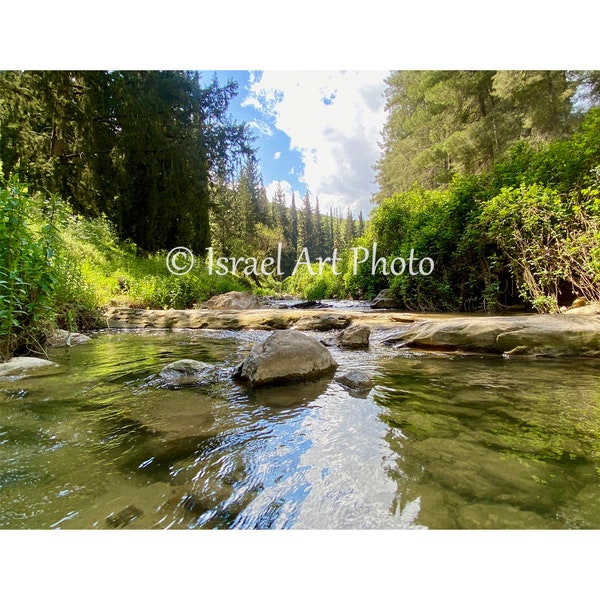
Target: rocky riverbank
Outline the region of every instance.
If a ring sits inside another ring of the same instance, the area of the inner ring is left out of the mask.
[[[384,342],[401,347],[409,347],[434,350],[476,352],[512,355],[562,356],[579,356],[596,357],[600,356],[600,316],[571,314],[558,314],[556,315],[535,315],[503,317],[461,317],[435,321],[424,321],[412,324],[408,327],[389,336]]]
[[[431,314],[417,314],[387,311],[348,311],[331,309],[285,310],[273,308],[263,308],[252,310],[146,310],[126,308],[112,308],[106,312],[107,327],[121,329],[154,329],[224,329],[237,330],[246,329],[269,330],[294,329],[305,331],[325,331],[346,330],[352,326],[360,325],[391,332],[385,341],[398,347],[411,347],[428,350],[475,352],[511,355],[577,356],[600,357],[600,314],[578,314],[576,310],[554,315],[520,315],[502,316]]]
[[[237,310],[233,309],[221,310],[199,309],[173,310],[149,310],[115,307],[108,310],[105,314],[108,327],[120,329],[156,328],[161,329],[224,329],[237,330],[246,329],[273,330],[293,328],[306,331],[311,330],[320,331],[341,330],[357,323],[388,329],[396,327],[400,324],[411,323],[424,318],[440,318],[441,315],[421,316],[408,313],[376,311],[350,311],[331,309],[310,309],[296,310],[292,309],[264,308],[249,310]]]

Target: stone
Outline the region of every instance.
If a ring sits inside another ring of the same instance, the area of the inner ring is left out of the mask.
[[[334,380],[346,387],[355,390],[365,390],[373,387],[373,381],[368,375],[357,369],[353,369],[337,376]]]
[[[584,306],[585,306],[589,303],[583,298],[576,298],[573,302],[570,308],[576,308]]]
[[[353,325],[342,331],[338,336],[338,343],[341,347],[353,349],[358,348],[368,348],[369,344],[370,329],[369,326],[357,324],[358,325]]]
[[[206,308],[212,310],[221,310],[225,309],[238,310],[249,310],[261,308],[262,304],[260,299],[249,291],[240,292],[238,291],[232,291],[220,295],[214,296],[206,302]]]
[[[595,302],[591,303],[587,303],[583,305],[575,306],[575,302],[572,307],[566,310],[567,314],[572,315],[596,315],[600,314],[600,302]]]
[[[405,346],[433,350],[451,350],[473,352],[485,352],[512,355],[518,354],[552,356],[583,356],[596,357],[600,356],[600,317],[573,315],[568,314],[491,317],[462,317],[423,321],[412,324],[402,331],[387,338],[383,342]]]
[[[299,318],[294,325],[295,329],[302,330],[327,331],[334,329],[343,329],[351,323],[351,317],[345,315],[324,313],[326,314],[320,314]]]
[[[30,374],[31,371],[38,371],[44,369],[44,368],[57,367],[57,363],[48,360],[32,357],[21,356],[19,357],[14,357],[4,363],[0,364],[0,376],[12,376],[17,375],[22,376]]]
[[[315,378],[335,370],[338,366],[327,348],[316,339],[299,331],[291,330],[275,331],[263,342],[255,346],[233,374],[234,378],[248,383],[252,386],[256,386]]]
[[[89,336],[79,333],[66,331],[61,329],[57,329],[46,339],[46,344],[53,347],[75,346],[92,340]]]
[[[309,300],[310,301],[305,301],[293,304],[288,308],[295,309],[303,309],[316,308],[314,309],[329,308],[331,305],[324,304],[319,301]]]
[[[400,308],[400,303],[395,297],[390,289],[384,289],[377,295],[375,299],[371,302],[370,307],[373,309],[385,309]]]
[[[213,372],[213,366],[199,361],[188,359],[183,359],[171,363],[165,366],[160,372],[159,376],[164,382],[173,385],[187,385],[202,382],[207,380]]]

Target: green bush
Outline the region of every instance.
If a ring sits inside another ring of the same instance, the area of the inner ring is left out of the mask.
[[[600,300],[600,267],[598,260],[600,253],[600,229],[598,219],[598,185],[593,185],[581,191],[575,190],[567,195],[554,188],[537,184],[528,185],[523,184],[516,188],[506,188],[484,205],[480,218],[482,229],[502,250],[524,299],[540,312],[556,312],[561,304],[568,304],[574,295],[593,301]]]
[[[299,265],[295,273],[283,281],[283,290],[307,300],[321,300],[327,298],[341,298],[345,297],[345,288],[341,270],[338,268],[339,275],[334,274],[332,268],[329,264],[324,264],[320,273],[318,264],[311,264],[312,274],[307,265]]]
[[[53,307],[53,301],[57,274],[53,268],[57,243],[56,231],[52,218],[55,200],[46,201],[30,195],[26,186],[14,177],[4,182],[0,192],[0,359],[5,360],[16,352],[34,345],[48,326]]]

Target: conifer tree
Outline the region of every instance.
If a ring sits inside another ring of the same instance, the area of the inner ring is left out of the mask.
[[[299,214],[298,221],[298,231],[297,252],[299,255],[303,248],[307,248],[312,257],[314,253],[314,242],[313,219],[309,195],[307,191],[303,199],[302,209]]]
[[[295,195],[293,191],[292,193],[290,215],[290,243],[295,252],[298,244],[298,217],[295,200]]]
[[[325,252],[324,243],[324,237],[322,220],[320,212],[318,195],[315,200],[315,207],[313,217],[313,252],[316,257],[323,256]]]

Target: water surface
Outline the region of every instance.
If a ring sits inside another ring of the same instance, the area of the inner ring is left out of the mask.
[[[86,345],[53,351],[50,358],[60,365],[54,371],[30,378],[0,378],[0,528],[249,528],[351,529],[432,528],[600,528],[600,391],[597,361],[491,357],[400,351],[380,345],[382,333],[373,333],[370,351],[345,351],[329,346],[341,368],[361,368],[373,377],[375,385],[369,393],[354,394],[330,378],[253,392],[231,381],[230,371],[267,332],[187,331],[103,332]],[[164,365],[181,358],[191,358],[215,365],[216,378],[211,384],[175,388],[165,386],[156,375]],[[334,335],[325,333],[317,337],[331,344]]]

